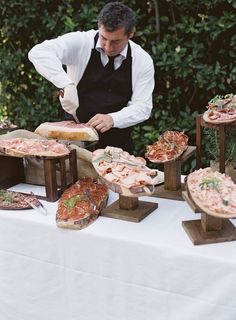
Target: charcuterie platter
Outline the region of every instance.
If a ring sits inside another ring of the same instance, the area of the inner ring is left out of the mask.
[[[37,206],[40,204],[36,196],[34,195],[28,195],[18,192],[8,190],[0,189],[0,209],[3,210],[14,210],[31,209],[32,205]]]
[[[174,131],[165,131],[158,139],[153,145],[147,145],[147,151],[145,157],[150,161],[157,164],[164,164],[164,185],[156,186],[152,196],[158,196],[158,197],[176,200],[183,200],[182,196],[182,192],[184,188],[184,185],[181,181],[181,164],[185,161],[195,153],[196,147],[192,146],[188,146],[188,136],[182,132]]]
[[[203,120],[207,122],[207,123],[216,124],[225,124],[229,123],[236,122],[236,95],[230,94],[229,94],[225,96],[217,96],[210,100],[208,104],[207,109],[204,113],[203,116]]]
[[[113,216],[111,217],[138,222],[157,207],[157,204],[145,202],[141,209],[141,203],[137,197],[151,195],[154,191],[154,186],[156,182],[156,178],[158,175],[158,171],[150,169],[146,165],[146,160],[141,157],[136,157],[124,151],[120,148],[112,147],[107,147],[103,149],[94,150],[93,155],[92,162],[95,169],[99,175],[99,179],[111,190],[119,194],[119,201],[102,211],[102,215]]]
[[[236,229],[229,219],[236,217],[236,186],[229,176],[212,170],[211,168],[206,168],[197,170],[189,174],[186,180],[186,188],[187,190],[184,195],[185,200],[189,203],[192,208],[196,207],[195,213],[201,213],[201,220],[185,221],[183,222],[183,226],[190,237],[194,244],[201,244],[236,240]]]
[[[70,151],[64,144],[59,143],[54,140],[27,139],[25,138],[16,138],[12,139],[8,139],[0,140],[0,152],[9,156],[20,157],[30,156],[47,157],[58,157],[68,155]]]
[[[62,228],[77,229],[83,229],[96,220],[100,212],[105,205],[108,198],[108,189],[104,185],[100,183],[95,179],[88,177],[86,178],[80,179],[63,193],[59,200],[57,212],[56,216],[56,220],[57,226]]]

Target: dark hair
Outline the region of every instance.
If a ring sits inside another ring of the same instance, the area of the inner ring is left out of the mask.
[[[115,31],[120,28],[124,28],[125,32],[125,34],[129,35],[130,33],[134,31],[135,24],[136,22],[135,15],[132,9],[125,5],[119,2],[110,2],[105,5],[100,12],[98,16],[98,24],[99,28],[102,24],[106,30],[106,31],[111,32]]]

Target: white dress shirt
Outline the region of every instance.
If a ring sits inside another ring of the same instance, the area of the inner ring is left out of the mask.
[[[29,52],[28,57],[40,74],[59,88],[63,88],[72,82],[77,85],[82,77],[90,58],[91,51],[94,47],[94,40],[97,30],[90,30],[85,32],[80,31],[68,33],[51,40],[46,40],[40,44],[35,45]],[[132,96],[126,107],[117,112],[111,113],[114,123],[114,127],[120,128],[124,128],[135,125],[144,121],[150,117],[152,106],[152,94],[154,87],[154,69],[153,62],[149,54],[133,41],[129,40],[131,48],[132,64]],[[127,45],[116,59],[115,57],[115,69],[117,69],[126,57],[127,51]],[[101,52],[101,60],[104,66],[108,62],[108,58],[101,48],[99,40],[95,48]],[[63,65],[67,65],[67,71],[63,70]]]

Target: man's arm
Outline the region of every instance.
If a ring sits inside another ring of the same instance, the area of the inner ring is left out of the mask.
[[[29,51],[28,56],[29,59],[33,64],[38,73],[51,82],[58,88],[65,88],[68,84],[73,83],[77,85],[85,69],[87,63],[90,56],[91,46],[93,46],[93,37],[96,32],[94,29],[87,32],[72,32],[51,40],[47,40],[41,43],[36,45]],[[63,70],[63,65],[67,65],[67,71]]]
[[[154,69],[153,62],[150,56],[146,55],[145,59],[143,59],[141,64],[139,58],[132,67],[136,68],[133,72],[133,78],[132,76],[133,86],[133,93],[131,99],[126,107],[125,107],[120,111],[108,114],[112,117],[114,123],[114,127],[120,128],[124,128],[135,125],[142,122],[146,120],[150,117],[151,111],[153,106],[152,101],[152,94],[154,87]]]

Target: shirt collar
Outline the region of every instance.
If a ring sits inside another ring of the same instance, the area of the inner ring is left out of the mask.
[[[128,46],[128,42],[127,44],[124,48],[120,53],[119,55],[123,57],[124,58],[128,57],[127,56]],[[101,46],[100,39],[99,37],[98,40],[96,44],[96,47],[95,47],[97,51],[101,52],[99,53],[103,53],[105,54]]]

